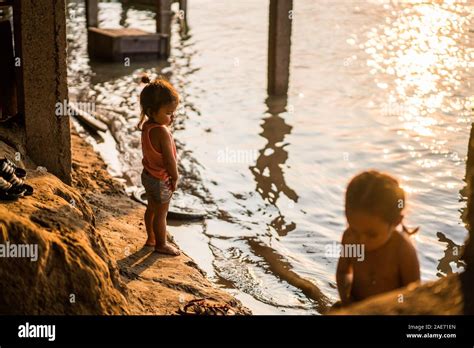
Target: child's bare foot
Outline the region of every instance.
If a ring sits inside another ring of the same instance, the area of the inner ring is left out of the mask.
[[[145,246],[148,247],[153,247],[157,244],[156,243],[154,235],[153,237],[148,237],[145,243]],[[167,233],[168,237],[170,234],[170,233],[168,230]]]
[[[152,239],[148,238],[145,244],[146,247],[154,247],[156,243],[155,240],[156,239]]]
[[[176,256],[180,255],[180,251],[169,243],[164,244],[166,245],[160,246],[156,246],[155,249],[156,252],[159,253],[175,256]]]

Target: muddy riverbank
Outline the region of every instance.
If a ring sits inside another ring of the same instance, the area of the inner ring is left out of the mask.
[[[249,310],[243,307],[239,301],[210,283],[203,272],[191,258],[184,253],[178,257],[169,257],[155,253],[149,248],[143,248],[146,234],[143,222],[144,207],[127,196],[122,186],[107,173],[106,166],[98,154],[81,138],[74,132],[72,138],[73,168],[73,186],[68,186],[26,158],[22,163],[27,169],[29,182],[35,191],[34,195],[14,202],[0,204],[0,222],[2,226],[2,242],[38,244],[38,262],[2,257],[0,270],[1,288],[5,291],[0,306],[2,314],[177,314],[180,307],[192,300],[205,298],[213,304],[230,308],[233,314],[250,314]],[[1,152],[14,159],[17,150],[0,141]],[[8,143],[16,147],[15,140],[10,138]]]

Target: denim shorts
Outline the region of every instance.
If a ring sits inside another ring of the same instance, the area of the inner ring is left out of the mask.
[[[144,186],[148,199],[153,199],[156,203],[161,204],[168,203],[171,199],[173,192],[170,187],[169,182],[157,179],[148,174],[146,171],[143,171],[141,177],[143,187]]]

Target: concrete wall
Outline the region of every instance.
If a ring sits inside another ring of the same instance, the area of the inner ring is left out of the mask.
[[[20,50],[19,54],[21,58],[23,81],[23,85],[20,91],[21,105],[25,116],[26,146],[29,157],[35,161],[37,165],[44,166],[64,182],[70,184],[71,180],[71,155],[70,120],[68,115],[55,115],[56,103],[63,103],[68,98],[66,56],[66,29],[65,0],[19,0],[20,10]]]

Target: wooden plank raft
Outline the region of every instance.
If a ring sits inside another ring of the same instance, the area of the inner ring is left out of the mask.
[[[149,58],[151,57],[158,58],[160,51],[159,51],[161,35],[144,31],[140,29],[132,28],[121,28],[115,29],[88,27],[89,41],[89,53],[93,58],[116,61],[123,61],[126,57],[143,58]]]

